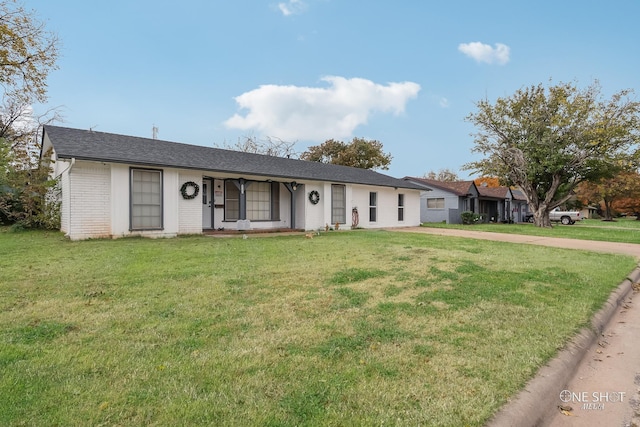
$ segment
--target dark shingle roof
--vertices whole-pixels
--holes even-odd
[[[514,198],[516,200],[526,201],[527,199],[525,195],[521,190],[517,189],[513,189],[511,190]]]
[[[480,196],[485,197],[501,199],[506,199],[509,189],[508,187],[484,187],[481,185],[477,187]]]
[[[47,125],[43,132],[48,136],[59,158],[134,164],[143,166],[170,167],[200,170],[210,172],[220,172],[292,179],[302,179],[405,188],[420,189],[418,185],[370,170],[257,154],[137,137]]]
[[[458,196],[467,196],[470,192],[470,188],[474,185],[474,181],[456,181],[452,182],[444,181],[439,181],[430,179],[413,177],[406,177],[403,179],[413,181],[423,186],[435,188],[451,192]]]

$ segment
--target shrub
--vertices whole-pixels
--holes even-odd
[[[462,223],[465,224],[469,225],[470,224],[474,224],[480,221],[481,217],[480,215],[470,211],[465,211],[461,213],[461,215]]]

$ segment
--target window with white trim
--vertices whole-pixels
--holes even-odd
[[[404,194],[398,194],[398,221],[404,221]]]
[[[444,209],[445,205],[445,199],[443,198],[428,198],[427,201],[427,208],[430,209]]]
[[[163,208],[162,185],[162,170],[135,169],[131,169],[130,176],[130,230],[142,230],[163,229]]]

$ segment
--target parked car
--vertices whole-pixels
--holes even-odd
[[[574,223],[583,219],[579,211],[563,211],[557,207],[549,212],[549,217],[550,221],[559,222],[565,225],[575,224]],[[525,221],[532,223],[534,222],[533,213],[529,213],[525,215]]]
[[[580,212],[576,211],[565,211],[559,210],[561,209],[557,207],[549,212],[549,216],[551,221],[558,221],[565,225],[573,224],[577,221],[580,221],[582,218]]]

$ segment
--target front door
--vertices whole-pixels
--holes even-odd
[[[213,221],[213,208],[212,191],[213,183],[211,179],[203,178],[202,199],[202,229],[211,229]]]

